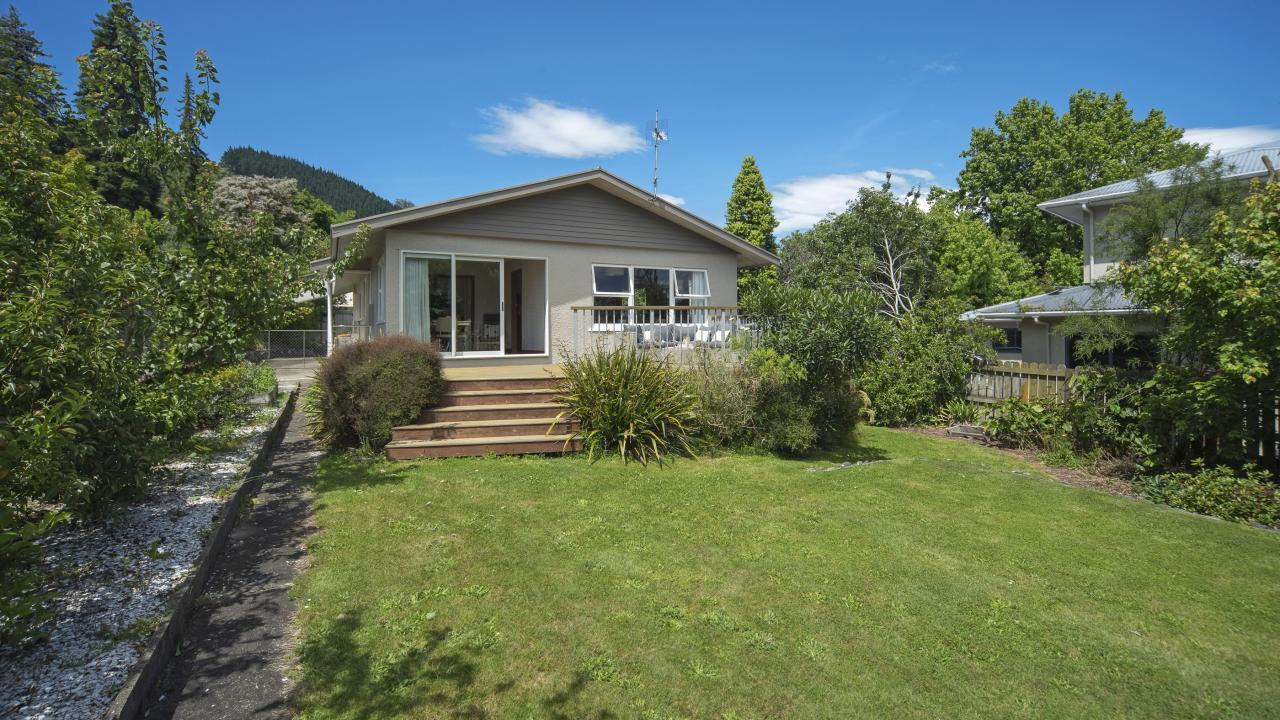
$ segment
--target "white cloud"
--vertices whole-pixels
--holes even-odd
[[[957,70],[957,65],[950,63],[935,62],[928,63],[921,68],[922,70],[927,72],[948,73],[953,72]]]
[[[785,233],[810,227],[831,213],[843,211],[848,202],[857,196],[859,189],[880,187],[886,178],[884,170],[867,170],[856,173],[801,177],[779,183],[774,193],[774,203],[779,222],[779,233]],[[897,196],[904,196],[912,186],[931,184],[936,177],[930,171],[919,169],[890,169],[893,174],[891,188]],[[923,196],[919,202],[924,203]]]
[[[1210,145],[1214,151],[1221,151],[1270,143],[1280,142],[1280,128],[1258,125],[1217,128],[1209,127],[1187,128],[1184,133],[1184,140],[1191,142]]]
[[[597,112],[587,109],[568,107],[530,97],[523,108],[513,108],[503,105],[492,107],[486,111],[494,120],[495,128],[490,132],[472,138],[484,149],[495,154],[527,154],[568,158],[614,155],[643,149],[646,143],[635,126],[612,122]]]
[[[678,196],[661,193],[659,193],[658,197],[667,202],[673,205],[679,206],[683,206],[686,202],[685,198]]]

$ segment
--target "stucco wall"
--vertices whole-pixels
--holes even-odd
[[[450,235],[410,228],[386,230],[387,274],[387,314],[388,332],[400,332],[402,260],[404,251],[438,252],[510,258],[546,259],[551,361],[558,361],[557,347],[571,347],[573,323],[571,306],[592,304],[592,264],[604,264],[707,269],[710,286],[709,305],[737,305],[737,257],[729,250],[650,248],[535,240],[521,240]],[[450,364],[501,364],[548,362],[548,357],[456,358]],[[542,282],[538,273],[525,272],[526,293]],[[532,302],[530,294],[525,306]]]

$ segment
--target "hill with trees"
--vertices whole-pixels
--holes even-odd
[[[326,202],[339,212],[354,211],[357,218],[391,211],[396,205],[357,183],[328,170],[322,169],[297,159],[247,147],[234,147],[226,150],[221,157],[220,164],[229,171],[238,175],[290,178],[296,180],[300,189],[307,191]]]

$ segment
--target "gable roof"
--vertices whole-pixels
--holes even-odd
[[[1060,289],[1051,292],[985,307],[963,313],[961,319],[972,320],[1019,319],[1025,317],[1057,317],[1094,314],[1128,314],[1147,313],[1147,309],[1136,305],[1124,295],[1121,286],[1113,283],[1087,284]]]
[[[389,212],[336,224],[330,229],[333,243],[354,234],[362,224],[377,230],[573,187],[589,185],[651,212],[669,221],[735,252],[747,259],[749,265],[781,264],[777,256],[742,239],[699,217],[600,168],[581,172]]]
[[[1039,209],[1079,225],[1083,223],[1083,214],[1080,208],[1081,203],[1094,203],[1109,204],[1133,195],[1139,188],[1140,177],[1118,182],[1043,202],[1036,205]],[[1264,176],[1267,172],[1261,157],[1267,154],[1273,161],[1280,162],[1280,145],[1271,144],[1246,148],[1229,152],[1213,154],[1198,164],[1207,165],[1217,160],[1221,160],[1224,173],[1222,178],[1230,180]],[[1147,174],[1144,178],[1158,188],[1172,187],[1177,181],[1176,168]]]

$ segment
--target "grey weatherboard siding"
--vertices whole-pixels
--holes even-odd
[[[725,252],[722,246],[638,207],[591,186],[577,186],[416,222],[412,226],[413,230],[453,235],[668,249],[686,251]]]

